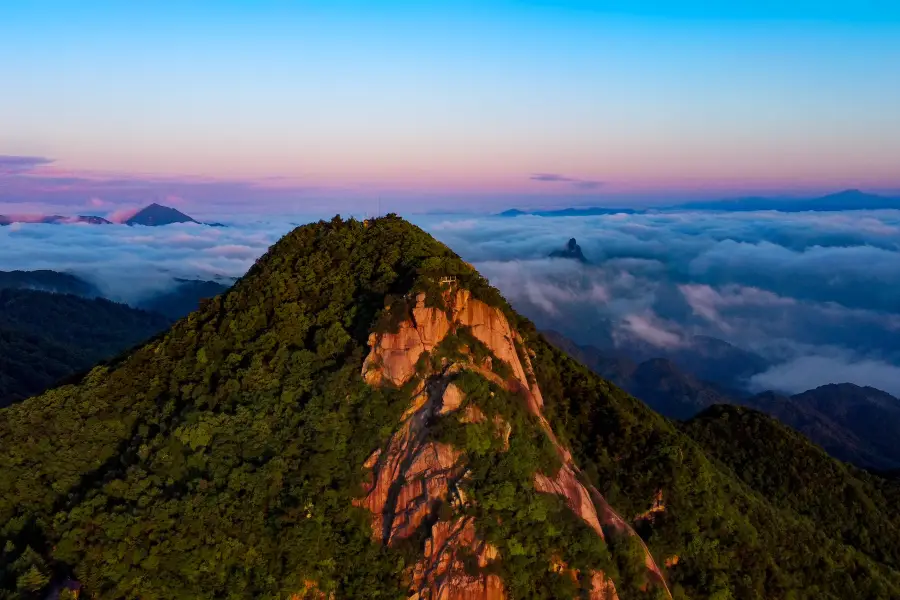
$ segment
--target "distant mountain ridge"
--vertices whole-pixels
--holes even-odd
[[[587,207],[589,208],[569,208],[549,210],[529,210],[511,209],[501,212],[496,216],[507,217],[512,217],[528,215],[547,217],[593,216],[600,215],[623,214],[636,214],[646,212],[645,210],[629,208]]]
[[[629,335],[625,332],[616,331],[612,322],[598,325],[583,333],[587,338],[597,340],[591,344],[577,344],[557,331],[545,330],[544,334],[556,344],[570,352],[579,352],[605,364],[608,360],[627,361],[635,365],[658,359],[665,359],[675,365],[680,371],[724,389],[742,389],[749,378],[773,366],[763,357],[755,353],[733,345],[720,339],[701,335],[686,337],[679,346],[671,348],[661,348],[647,342],[638,336]],[[592,362],[584,362],[590,367]]]
[[[699,211],[747,212],[756,211],[802,212],[811,211],[829,212],[838,211],[900,209],[900,198],[867,193],[857,189],[849,189],[823,196],[806,198],[750,197],[689,202],[641,209],[637,208],[616,208],[600,207],[522,210],[513,208],[496,214],[500,217],[515,217],[528,215],[546,217],[593,216],[619,214],[642,214],[650,212],[662,212],[686,210]]]
[[[156,203],[152,203],[138,211],[124,222],[125,225],[160,226],[182,223],[193,223],[215,227],[225,227],[225,225],[217,222],[203,223],[176,209]],[[110,225],[117,224],[101,216],[89,215],[66,216],[60,215],[0,215],[0,226],[7,226],[15,223],[48,224],[73,224]]]
[[[900,198],[895,198],[866,193],[857,189],[850,189],[816,198],[798,199],[786,199],[755,197],[686,203],[672,207],[680,209],[741,212],[758,211],[801,212],[810,211],[838,211],[900,209]]]
[[[0,271],[0,289],[26,289],[73,295],[90,298],[102,295],[94,285],[75,275],[70,273],[47,270],[23,271],[17,270],[15,271]]]
[[[652,409],[667,417],[677,419],[689,419],[706,408],[715,404],[732,403],[737,395],[729,393],[725,388],[699,378],[682,369],[668,358],[653,358],[639,362],[612,351],[605,351],[595,347],[578,345],[559,333],[552,331],[543,331],[545,338],[556,347],[564,351],[602,377],[610,381],[646,403]]]
[[[740,400],[740,404],[765,412],[802,433],[837,458],[868,468],[887,470],[900,469],[900,400],[878,389],[847,383],[825,385],[812,390],[789,396],[768,392]]]

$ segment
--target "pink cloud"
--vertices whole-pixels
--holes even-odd
[[[49,159],[0,155],[0,206],[18,204],[65,206],[70,210],[51,209],[55,212],[72,212],[86,207],[112,209],[121,206],[126,212],[115,211],[114,218],[127,219],[127,207],[142,206],[155,202],[177,206],[188,211],[213,203],[232,207],[245,205],[248,201],[263,200],[278,204],[289,202],[295,206],[298,198],[309,192],[322,192],[323,188],[304,186],[298,182],[287,182],[282,186],[274,187],[261,180],[245,179],[232,179],[139,173],[112,173],[61,168]]]
[[[113,223],[123,223],[135,215],[141,208],[129,207],[131,208],[123,208],[116,210],[107,216],[106,218]]]

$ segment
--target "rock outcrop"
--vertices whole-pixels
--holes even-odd
[[[552,258],[564,258],[576,260],[583,263],[587,263],[589,262],[584,255],[581,248],[577,243],[576,238],[571,238],[563,249],[553,251],[548,255]]]
[[[441,364],[441,371],[419,380],[401,424],[384,447],[373,452],[365,466],[372,471],[364,496],[358,503],[373,513],[373,535],[384,544],[397,545],[412,539],[425,540],[424,551],[411,573],[411,598],[451,600],[499,600],[508,597],[499,576],[481,570],[502,558],[496,548],[480,538],[471,517],[446,515],[467,502],[462,487],[466,473],[462,452],[427,435],[436,416],[457,413],[459,423],[484,421],[485,415],[474,405],[465,405],[465,395],[452,381],[453,375],[463,369],[475,371],[497,384],[518,393],[556,447],[562,466],[555,475],[535,474],[535,490],[563,497],[565,504],[601,537],[610,531],[635,535],[629,525],[611,509],[596,489],[585,484],[569,452],[559,444],[542,412],[543,400],[520,336],[513,330],[502,311],[472,297],[466,289],[445,292],[446,309],[425,306],[425,295],[420,293],[410,311],[411,318],[401,323],[395,333],[376,333],[369,336],[370,352],[364,363],[363,374],[368,384],[402,386],[417,377],[423,355],[432,352],[448,334],[464,326],[499,359],[509,364],[511,374],[505,379],[481,365],[465,360]],[[589,574],[594,587],[589,597],[607,600],[617,598],[614,583],[601,572]],[[661,573],[647,550],[646,562],[652,576],[668,592]],[[464,567],[464,557],[474,557],[480,569],[474,574]],[[498,434],[508,441],[510,425],[496,420]]]
[[[435,307],[426,307],[424,294],[419,294],[411,311],[411,320],[402,322],[397,333],[372,333],[369,340],[371,351],[364,364],[363,371],[367,381],[375,386],[385,380],[399,386],[409,380],[415,372],[415,365],[422,353],[431,351],[455,328],[466,327],[500,359],[507,362],[513,369],[515,378],[527,386],[527,379],[522,365],[517,356],[514,341],[518,336],[514,334],[502,311],[473,298],[468,290],[460,289],[447,294],[445,300],[448,306],[447,310]]]

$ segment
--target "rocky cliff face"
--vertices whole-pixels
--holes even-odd
[[[621,518],[593,487],[585,484],[569,452],[559,444],[542,412],[542,393],[534,378],[527,348],[501,311],[474,298],[466,289],[445,291],[445,308],[426,307],[424,293],[411,301],[410,317],[393,333],[374,333],[369,338],[370,351],[362,370],[369,385],[413,386],[412,398],[401,424],[384,446],[373,453],[365,465],[372,472],[364,497],[358,501],[373,513],[373,535],[385,545],[418,544],[418,561],[410,574],[411,598],[453,600],[496,600],[508,598],[504,583],[491,567],[503,559],[498,549],[481,538],[473,519],[460,510],[470,501],[463,490],[467,473],[465,452],[437,440],[429,433],[439,416],[455,415],[460,423],[483,423],[487,416],[476,406],[464,402],[465,394],[452,381],[462,371],[473,371],[521,397],[555,447],[561,466],[556,473],[535,473],[534,486],[538,492],[560,496],[568,507],[601,538],[607,535],[635,535],[629,524]],[[446,337],[462,329],[468,330],[493,356],[479,358],[471,351],[436,363],[427,360]],[[617,599],[614,583],[602,573],[570,574],[591,581],[590,599]],[[668,593],[662,575],[645,547],[646,565],[652,580]],[[506,449],[511,431],[509,424],[494,416],[493,428]],[[509,366],[499,375],[492,362],[501,361]],[[555,568],[570,571],[561,561]]]

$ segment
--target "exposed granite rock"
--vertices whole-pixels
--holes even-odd
[[[555,494],[564,498],[569,508],[596,531],[599,536],[603,537],[603,532],[599,518],[588,491],[578,480],[573,470],[568,464],[564,464],[560,469],[555,478],[552,479],[541,473],[535,474],[535,487],[538,491]]]
[[[387,381],[397,386],[409,380],[415,372],[415,365],[422,353],[431,351],[455,327],[469,327],[475,337],[493,351],[497,358],[505,361],[512,367],[514,376],[523,386],[528,387],[524,369],[518,358],[514,343],[516,337],[501,310],[472,298],[469,290],[462,289],[447,293],[445,300],[449,310],[425,306],[425,294],[418,294],[411,312],[413,320],[401,322],[397,333],[372,333],[369,338],[369,344],[372,349],[363,366],[363,373],[369,383],[375,385]],[[541,399],[538,390],[536,399]]]
[[[507,597],[502,581],[494,574],[470,574],[465,571],[461,557],[464,552],[475,556],[481,568],[500,558],[497,549],[480,538],[470,517],[439,518],[443,504],[458,505],[467,502],[459,485],[466,474],[461,452],[448,445],[435,441],[427,434],[435,416],[460,412],[459,422],[482,422],[486,417],[478,407],[466,404],[463,392],[451,381],[452,375],[462,369],[472,370],[511,391],[518,392],[556,446],[563,465],[553,477],[540,473],[535,474],[536,490],[561,496],[572,511],[602,537],[609,531],[636,535],[631,528],[605,501],[596,489],[584,484],[569,452],[558,442],[542,412],[543,398],[534,378],[528,350],[520,357],[515,344],[522,341],[501,311],[471,297],[469,291],[463,289],[445,292],[446,310],[426,307],[424,293],[416,297],[410,320],[401,323],[396,333],[373,334],[369,340],[371,350],[363,365],[363,374],[368,384],[403,386],[416,375],[416,366],[423,353],[432,351],[456,327],[468,327],[476,338],[511,367],[512,375],[505,381],[483,365],[469,363],[444,365],[442,373],[434,374],[416,388],[400,426],[383,448],[375,451],[366,462],[372,476],[359,503],[373,513],[373,535],[384,544],[394,545],[416,534],[425,536],[425,551],[412,570],[410,598],[452,600],[499,600]],[[594,587],[590,598],[609,600],[617,598],[614,583],[601,572],[590,574]],[[660,571],[647,550],[646,563],[654,578],[668,591]],[[512,428],[500,418],[496,418],[497,434],[507,441]]]

